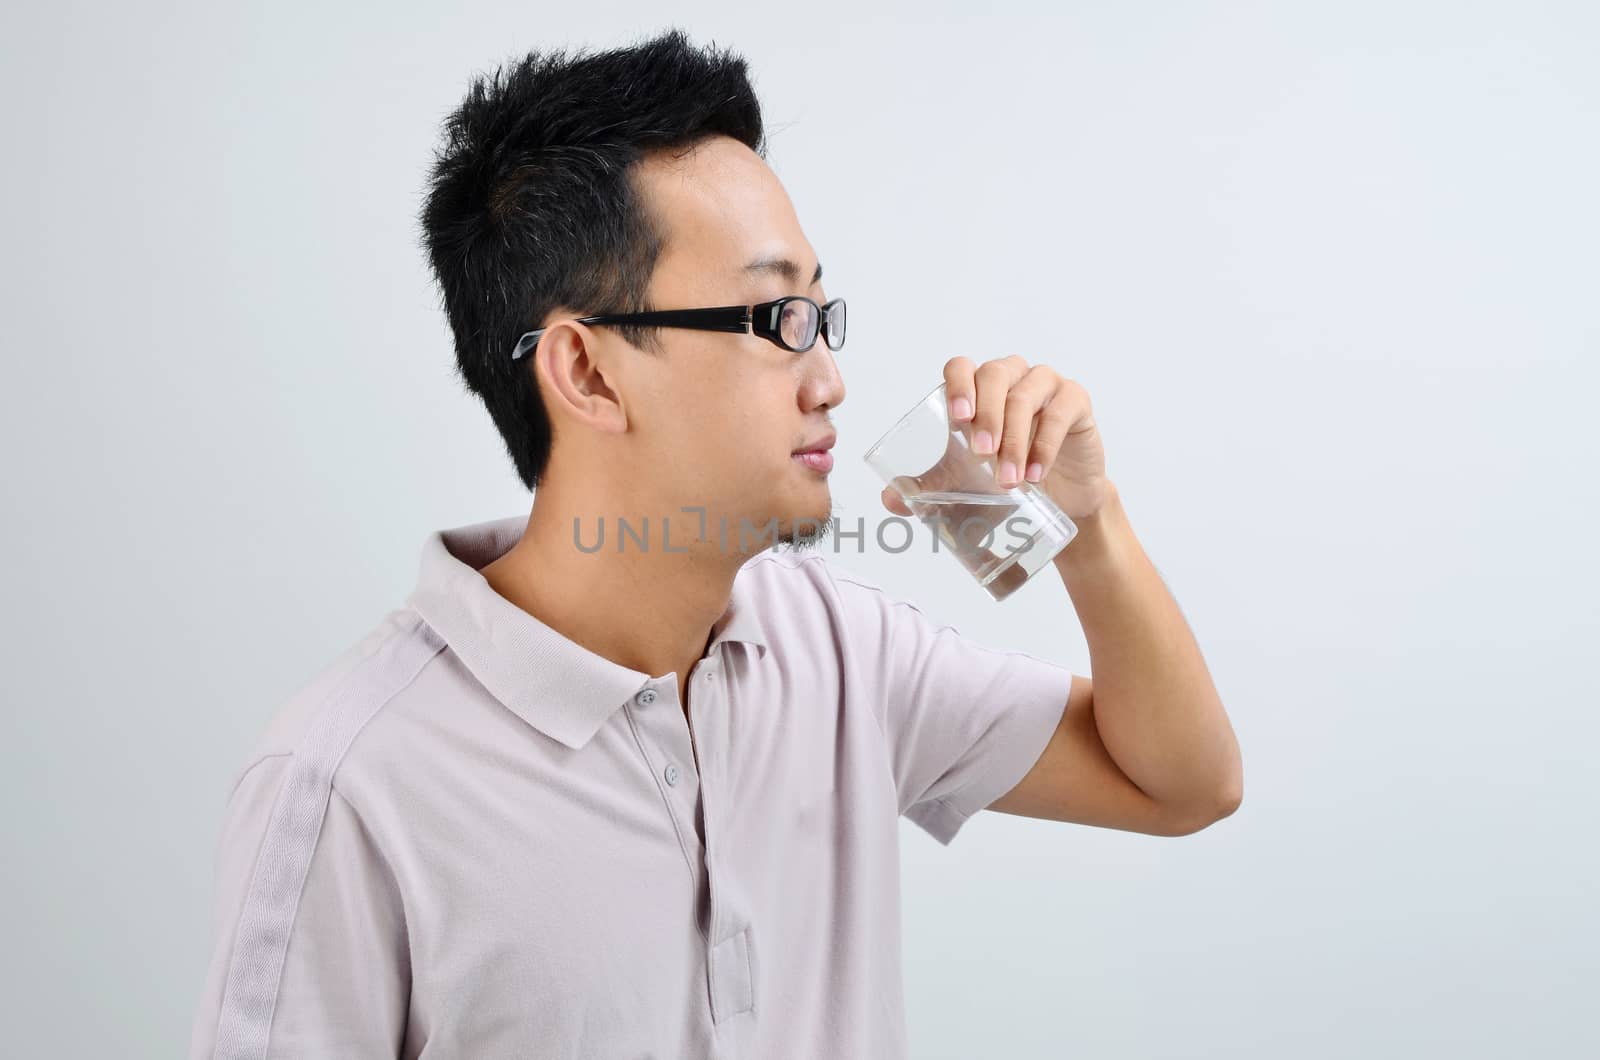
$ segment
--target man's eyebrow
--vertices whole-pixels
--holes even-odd
[[[754,262],[746,266],[746,273],[773,273],[780,276],[791,285],[798,285],[802,272],[800,266],[792,260],[781,257],[767,257]],[[823,273],[822,265],[820,259],[809,285],[814,285],[820,281]]]

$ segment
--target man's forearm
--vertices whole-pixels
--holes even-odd
[[[1199,648],[1179,608],[1134,534],[1114,484],[1097,514],[1078,521],[1079,535],[1055,558],[1090,648],[1093,717],[1104,746],[1122,771],[1151,798],[1174,807],[1226,814],[1242,799],[1242,761],[1235,736]]]

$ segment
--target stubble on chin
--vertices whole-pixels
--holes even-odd
[[[778,549],[796,552],[802,552],[819,548],[833,528],[834,520],[831,509],[827,514],[813,517],[797,517],[790,522],[787,533],[781,536],[777,544]]]

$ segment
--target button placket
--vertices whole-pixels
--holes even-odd
[[[629,714],[634,722],[635,734],[646,768],[654,777],[684,848],[684,854],[697,890],[701,883],[703,856],[700,837],[694,822],[698,793],[687,719],[678,707],[679,699],[671,694],[674,681],[661,688],[647,687],[634,694]]]
[[[718,768],[728,739],[729,711],[726,680],[718,680],[723,668],[708,661],[703,671],[696,671],[697,688],[690,701],[697,743],[702,753],[700,787],[705,834],[703,856],[708,891],[709,919],[707,930],[707,985],[714,1022],[718,1023],[754,1008],[750,928],[737,896],[737,885],[722,878],[718,854],[721,835],[721,783],[725,774]]]
[[[692,744],[687,721],[681,710],[674,710],[680,701],[670,693],[671,689],[649,686],[635,693],[632,699],[633,715],[642,733],[648,736],[653,754],[646,756],[652,771],[664,777],[667,764],[677,766],[677,776],[672,783],[676,784],[685,774],[694,772]]]

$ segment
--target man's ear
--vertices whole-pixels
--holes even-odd
[[[605,341],[599,333],[575,322],[567,321],[553,326],[542,336],[532,359],[541,394],[554,419],[575,420],[607,433],[623,433],[627,427],[627,419],[618,393],[607,376],[608,368]]]

